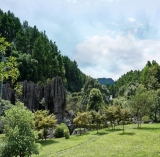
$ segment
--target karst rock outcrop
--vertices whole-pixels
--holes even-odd
[[[41,109],[46,109],[50,111],[50,113],[54,113],[56,116],[58,120],[58,123],[60,123],[64,121],[64,115],[66,104],[66,91],[63,85],[62,80],[60,77],[55,77],[52,81],[46,82],[46,83],[45,87],[35,84],[34,83],[30,81],[30,82],[25,81],[20,83],[22,86],[22,93],[18,98],[19,100],[23,102],[25,106],[32,111],[35,111]],[[10,102],[14,104],[16,96],[17,96],[15,92],[11,87],[9,83],[7,83],[3,85],[2,99],[12,101]],[[43,106],[41,103],[43,98],[44,98],[45,102]]]

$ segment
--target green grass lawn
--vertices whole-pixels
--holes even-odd
[[[123,135],[122,130],[122,126],[117,126],[116,130],[114,131],[109,130],[111,129],[103,129],[99,131],[99,134],[96,134],[96,131],[91,131],[88,133],[84,135],[80,136],[78,135],[74,136],[70,136],[70,139],[67,140],[64,138],[47,140],[46,142],[44,141],[37,141],[41,146],[39,157],[156,157],[160,156],[160,124],[143,124],[141,129],[137,129],[137,125],[129,125],[125,126],[125,132]],[[36,156],[31,156],[34,157],[38,157]]]

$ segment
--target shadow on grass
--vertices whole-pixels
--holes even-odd
[[[122,131],[123,129],[118,128],[116,129],[116,128],[112,130],[112,129],[105,130],[107,131],[112,132],[118,131]]]
[[[136,134],[132,132],[126,132],[128,133],[125,132],[123,133],[119,133],[119,135],[125,135],[132,136]]]
[[[42,145],[43,146],[45,146],[50,145],[54,143],[58,143],[58,141],[47,139],[46,141],[44,140],[37,140],[36,143],[38,143]]]
[[[108,132],[101,132],[103,131],[93,134],[95,135],[99,135],[99,136],[108,134]]]
[[[154,131],[158,130],[156,131],[160,131],[160,128],[156,128],[152,127],[154,128],[148,127],[143,127],[143,126],[140,128],[135,128],[133,129],[142,130]]]

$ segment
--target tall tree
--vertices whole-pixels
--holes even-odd
[[[35,139],[34,130],[33,132],[34,125],[33,121],[34,117],[33,113],[26,108],[22,103],[18,102],[15,106],[5,112],[5,123],[6,121],[5,129],[5,133],[6,137],[5,138],[3,150],[1,156],[2,157],[8,157],[19,156],[21,157],[30,156],[33,154],[39,154],[38,147],[35,143]]]
[[[160,72],[160,66],[157,62],[153,60],[152,63],[148,62],[142,71],[141,77],[141,81],[142,83],[148,90],[153,89],[155,90],[159,88],[160,86],[160,76],[159,78]]]
[[[137,120],[138,128],[140,128],[141,127],[142,117],[148,114],[149,106],[149,102],[150,102],[148,98],[149,96],[149,94],[144,86],[140,85],[142,86],[139,86],[135,95],[131,97],[131,98],[129,102],[130,105],[132,109],[132,111]]]
[[[98,112],[100,108],[104,105],[104,103],[103,99],[102,94],[99,89],[94,88],[90,91],[88,105],[88,110],[94,110]]]
[[[94,88],[99,89],[102,95],[104,103],[107,104],[110,102],[109,95],[110,94],[109,91],[105,85],[103,85],[99,84],[98,80],[92,79],[94,78],[89,77],[85,84],[84,85],[82,91],[82,105],[86,106],[88,104],[90,91]]]

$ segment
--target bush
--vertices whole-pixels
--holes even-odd
[[[144,116],[143,118],[142,116],[142,121],[145,123],[149,123],[149,117],[148,116]]]
[[[60,127],[57,127],[55,130],[55,134],[54,134],[56,138],[59,138],[64,137],[64,129]]]
[[[43,133],[44,135],[43,130],[42,128],[38,133],[38,137],[39,139],[43,139]]]
[[[59,138],[64,137],[64,130],[68,130],[69,133],[68,126],[67,128],[66,124],[62,123],[56,126],[54,134],[56,138]]]
[[[67,131],[65,128],[64,133],[64,135],[65,139],[69,139],[70,138],[70,134],[68,129]]]
[[[13,105],[9,102],[11,101],[0,99],[1,107],[2,107],[1,112],[1,116],[4,116],[4,112],[9,109],[13,107]]]

